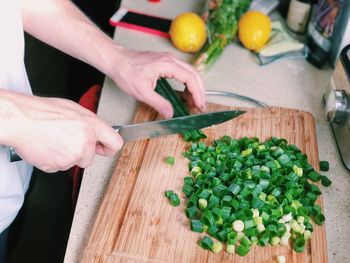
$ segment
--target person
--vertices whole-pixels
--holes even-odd
[[[23,60],[24,54],[24,45],[23,30],[44,42],[95,67],[113,80],[119,88],[134,98],[151,106],[166,118],[170,118],[174,114],[170,103],[154,91],[158,77],[173,78],[185,84],[189,102],[201,111],[205,111],[205,95],[203,82],[198,72],[189,65],[168,53],[134,51],[117,45],[97,28],[85,15],[68,0],[5,0],[0,2],[0,30],[2,37],[0,45],[0,208],[0,263],[5,261],[6,232],[21,208],[30,182],[33,166],[48,173],[66,170],[73,166],[88,167],[96,154],[106,156],[114,155],[123,146],[123,140],[111,127],[93,113],[83,108],[74,102],[60,98],[45,98],[32,95]],[[10,163],[7,157],[8,146],[12,146],[24,161]],[[38,260],[35,262],[46,262]]]

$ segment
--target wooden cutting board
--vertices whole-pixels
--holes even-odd
[[[325,227],[315,226],[311,241],[303,253],[296,253],[289,247],[263,247],[255,246],[247,256],[243,257],[222,252],[218,254],[206,251],[199,247],[198,242],[204,234],[192,232],[184,212],[184,202],[178,207],[172,207],[164,195],[165,190],[173,190],[180,194],[183,184],[183,177],[188,175],[188,160],[181,155],[189,144],[184,142],[180,135],[172,135],[137,142],[127,143],[123,149],[100,208],[83,257],[83,262],[218,262],[239,262],[243,263],[276,262],[277,255],[285,255],[287,262],[299,263],[310,262],[319,263],[328,262],[326,242]],[[309,162],[318,170],[319,164],[314,119],[311,114],[296,110],[272,107],[268,108],[249,109],[247,113],[233,120],[204,130],[208,137],[207,142],[225,135],[229,135],[236,138],[256,136],[264,141],[272,136],[287,138],[289,143],[295,144],[305,153],[309,156]],[[144,105],[140,105],[135,116],[135,123],[154,120],[158,116],[153,110]],[[225,106],[210,104],[207,110],[212,111],[231,109]],[[169,166],[163,160],[168,156],[175,156],[175,166]],[[319,198],[318,202],[322,207],[323,199]]]

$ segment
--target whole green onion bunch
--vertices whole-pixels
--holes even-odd
[[[173,107],[174,112],[174,116],[172,117],[177,117],[190,115],[190,111],[189,111],[185,102],[181,100],[180,96],[174,91],[168,82],[165,78],[160,78],[157,82],[157,84],[155,90],[156,92],[165,98],[170,102]],[[202,130],[194,130],[190,131],[186,131],[182,133],[183,137],[186,142],[196,142],[202,139],[207,137],[203,132]]]
[[[222,243],[226,244],[227,253],[236,253],[241,256],[248,254],[252,246],[282,245],[287,246],[291,243],[295,252],[303,252],[307,242],[311,237],[314,228],[313,223],[320,225],[324,223],[325,219],[320,206],[315,203],[322,190],[312,182],[321,181],[327,181],[326,185],[330,185],[330,180],[323,175],[321,176],[309,163],[306,155],[301,152],[295,145],[289,144],[285,139],[273,138],[261,143],[257,138],[244,138],[237,140],[225,135],[220,139],[216,140],[210,145],[200,142],[193,143],[183,155],[190,160],[189,165],[190,176],[184,177],[184,184],[182,190],[186,198],[186,215],[189,219],[192,231],[208,234],[200,242],[201,247],[217,253],[222,249]],[[327,166],[324,162],[322,168]]]
[[[225,47],[233,41],[238,29],[238,21],[241,15],[247,11],[252,0],[209,0],[205,11],[202,16],[206,23],[208,38],[206,42],[199,52],[195,56],[194,65],[198,70],[203,71],[212,65],[219,57],[222,53]]]

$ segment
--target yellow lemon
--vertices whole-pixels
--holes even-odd
[[[206,29],[205,23],[201,17],[194,13],[183,13],[176,17],[172,22],[170,28],[170,35],[172,42],[176,48],[184,52],[195,52],[199,50],[204,44],[207,38]]]
[[[261,49],[266,43],[269,39],[271,32],[271,21],[269,16],[257,11],[249,11],[240,17],[238,27],[239,33],[239,38],[242,44],[248,49],[253,51],[257,51]]]

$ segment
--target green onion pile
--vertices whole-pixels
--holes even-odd
[[[189,219],[192,232],[207,233],[200,242],[201,247],[217,253],[221,251],[223,247],[222,243],[226,243],[226,251],[231,254],[236,253],[241,256],[248,254],[253,245],[265,246],[269,244],[273,246],[279,245],[288,246],[291,239],[293,248],[297,252],[304,252],[306,241],[310,239],[313,231],[312,221],[321,226],[325,220],[320,206],[315,203],[321,192],[318,186],[311,182],[320,180],[323,184],[328,186],[331,182],[326,176],[322,176],[308,163],[307,156],[300,151],[295,145],[287,144],[286,139],[273,138],[263,143],[257,138],[244,138],[237,140],[225,135],[220,139],[216,140],[209,146],[202,142],[193,143],[183,155],[190,160],[189,167],[192,176],[185,176],[182,190],[186,198],[186,215]],[[323,162],[322,169],[328,168],[328,162]],[[168,192],[169,199],[172,192]],[[177,200],[174,205],[178,205]]]

